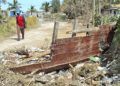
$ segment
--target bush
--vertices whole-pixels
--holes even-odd
[[[118,18],[117,16],[106,16],[102,17],[102,23],[104,24],[108,24],[114,22],[115,22],[119,19]]]
[[[114,44],[119,45],[120,45],[120,17],[119,17],[117,22],[116,25],[116,30],[115,35],[113,41]]]
[[[37,26],[38,25],[38,21],[37,17],[31,16],[30,16],[26,18],[26,24],[27,28],[33,28]]]
[[[106,16],[102,17],[102,24],[109,24],[110,22],[110,16]]]
[[[101,16],[97,15],[96,14],[94,18],[95,20],[95,24],[93,25],[97,26],[101,24]]]
[[[15,31],[16,23],[16,22],[15,18],[9,18],[5,23],[1,23],[0,26],[0,36],[1,38],[6,37],[14,33],[15,33],[16,29]]]
[[[110,17],[110,22],[116,22],[118,20],[118,16],[114,16]]]
[[[0,40],[4,38],[5,37],[7,37],[15,33],[16,31],[16,18],[14,17],[9,17],[6,22],[0,23]],[[37,26],[38,25],[38,21],[37,18],[32,16],[33,17],[27,17],[26,20],[28,30],[29,28],[33,28]]]

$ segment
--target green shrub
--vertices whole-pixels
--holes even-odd
[[[94,18],[95,20],[95,24],[94,25],[96,26],[101,25],[101,16],[97,15],[96,14]]]
[[[117,22],[116,25],[116,30],[115,35],[113,41],[113,43],[117,45],[117,44],[120,45],[120,17],[119,17]]]
[[[118,20],[118,16],[114,16],[110,17],[110,22],[116,22]]]
[[[102,19],[102,24],[109,24],[110,22],[110,16],[103,16]]]

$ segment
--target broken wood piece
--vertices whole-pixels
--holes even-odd
[[[39,54],[32,56],[34,57],[24,59],[21,63],[21,64],[26,63],[29,61],[33,60],[34,59],[38,59],[46,55],[50,54],[50,51],[48,49],[47,51],[39,53]]]
[[[84,33],[88,32],[91,33],[96,31],[97,30],[89,29],[82,29],[84,30],[75,31],[76,35],[78,33]],[[67,31],[66,34],[72,34],[72,31]]]
[[[59,23],[60,22],[55,22],[54,25],[53,35],[52,39],[52,43],[54,43],[56,41],[58,33]]]

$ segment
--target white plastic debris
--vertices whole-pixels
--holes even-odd
[[[29,52],[44,52],[45,50],[38,48],[34,47],[30,47],[32,48],[28,49]]]
[[[81,63],[79,64],[78,64],[74,67],[77,69],[85,65],[83,64],[85,63]]]

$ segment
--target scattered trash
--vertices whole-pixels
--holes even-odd
[[[91,56],[89,57],[90,61],[95,62],[100,62],[100,58],[95,56]]]
[[[44,52],[45,50],[38,48],[34,47],[30,47],[32,48],[28,49],[28,52]]]

